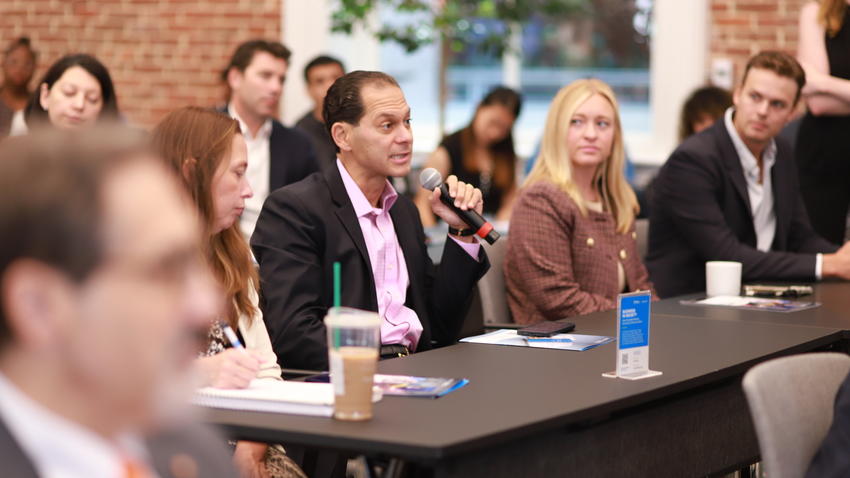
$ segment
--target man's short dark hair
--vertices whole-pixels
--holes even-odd
[[[11,265],[20,259],[32,259],[62,271],[75,281],[84,281],[102,261],[105,252],[102,234],[104,184],[114,171],[146,156],[147,147],[140,133],[116,126],[81,131],[67,131],[52,129],[36,131],[28,135],[5,140],[0,151],[0,283]],[[0,346],[5,345],[10,338],[5,302],[0,297]]]
[[[779,51],[763,51],[750,58],[746,65],[741,83],[743,85],[750,70],[754,68],[768,70],[773,72],[779,76],[789,78],[796,82],[798,88],[794,101],[795,105],[801,94],[801,91],[806,82],[805,72],[801,66],[794,57],[786,53]]]
[[[401,88],[392,76],[382,72],[357,70],[339,77],[328,90],[323,105],[323,119],[328,132],[333,137],[331,130],[335,123],[342,122],[354,125],[358,124],[365,112],[361,93],[363,88],[368,85],[376,84]],[[335,148],[339,153],[339,146]]]
[[[309,73],[312,68],[320,66],[329,65],[337,65],[344,73],[345,69],[343,63],[338,59],[330,56],[324,55],[320,55],[315,58],[308,63],[305,67],[303,73],[305,81],[309,83]]]
[[[232,69],[235,68],[242,72],[249,66],[254,57],[257,52],[265,52],[288,63],[292,52],[285,46],[279,42],[268,41],[260,39],[245,42],[239,45],[234,52],[228,65],[222,73],[222,79],[226,84],[228,72]]]

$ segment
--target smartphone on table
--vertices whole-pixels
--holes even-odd
[[[575,329],[575,324],[570,322],[550,321],[546,321],[523,328],[517,330],[517,334],[520,335],[532,337],[548,337],[556,334],[569,332]]]

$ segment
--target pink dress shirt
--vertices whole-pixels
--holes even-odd
[[[373,207],[338,158],[337,165],[360,226],[368,252],[374,279],[379,314],[382,319],[381,330],[381,344],[399,344],[407,346],[411,351],[415,350],[423,330],[422,325],[415,311],[405,306],[406,294],[409,284],[408,272],[403,252],[398,242],[392,219],[389,212],[399,196],[388,180],[379,203],[382,207]],[[477,259],[480,246],[478,243],[471,244],[457,241],[471,256]]]

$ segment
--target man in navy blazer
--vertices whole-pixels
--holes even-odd
[[[705,290],[705,261],[721,260],[742,262],[742,280],[747,281],[770,280],[812,281],[824,277],[850,278],[850,245],[839,249],[816,234],[812,229],[800,195],[793,153],[785,142],[776,136],[793,115],[805,78],[803,70],[793,57],[780,52],[762,52],[749,59],[741,85],[733,94],[734,106],[728,110],[725,117],[706,130],[689,138],[676,149],[658,175],[651,198],[648,267],[652,280],[661,298]]]
[[[319,163],[310,140],[304,133],[285,126],[275,119],[288,67],[290,52],[282,43],[262,40],[252,40],[239,45],[235,51],[224,74],[230,93],[229,104],[222,110],[238,120],[248,148],[249,157],[246,175],[254,193],[253,197],[246,200],[245,209],[240,220],[240,227],[244,236],[250,237],[265,198],[276,189],[298,181],[319,170]]]
[[[462,324],[474,285],[490,266],[485,254],[469,229],[451,209],[432,196],[432,210],[454,228],[454,234],[447,239],[440,265],[435,267],[428,257],[423,229],[416,207],[409,198],[397,194],[387,177],[402,177],[409,173],[412,150],[409,107],[395,79],[383,73],[356,71],[337,79],[326,95],[323,116],[339,152],[334,166],[271,194],[264,206],[250,244],[259,263],[261,283],[261,308],[280,364],[291,369],[328,370],[327,341],[323,319],[333,303],[333,262],[341,262],[341,305],[378,312],[381,317],[382,357],[397,356],[455,342]],[[459,208],[482,210],[481,191],[450,176],[446,181]]]

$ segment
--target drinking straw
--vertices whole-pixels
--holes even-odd
[[[341,304],[341,264],[338,260],[333,263],[333,303],[334,307],[333,311],[338,311]],[[335,347],[339,347],[341,344],[341,331],[339,328],[335,328],[333,332],[334,337],[333,338]]]
[[[341,265],[339,261],[335,261],[333,264],[333,303],[336,308],[340,307],[341,303],[341,288],[340,284],[341,278]]]

